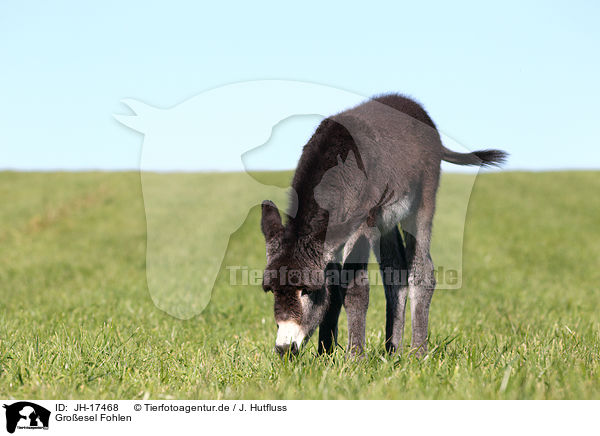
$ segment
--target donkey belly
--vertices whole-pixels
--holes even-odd
[[[377,227],[371,227],[365,222],[349,237],[339,251],[335,256],[338,261],[341,260],[342,264],[346,262],[351,254],[354,250],[357,243],[363,238],[372,245],[379,236],[388,232],[410,213],[412,206],[413,195],[407,194],[394,202],[389,204],[381,209],[377,219]]]
[[[406,195],[392,203],[382,208],[379,216],[378,223],[379,226],[385,233],[395,226],[402,220],[408,216],[411,210],[413,199],[410,194],[406,194]]]

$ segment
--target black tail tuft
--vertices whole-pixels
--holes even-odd
[[[507,160],[508,154],[502,150],[490,149],[485,150],[477,151],[473,153],[479,158],[481,162],[480,166],[498,166],[502,165]]]
[[[444,147],[443,150],[443,155],[442,159],[448,162],[459,165],[474,165],[490,167],[491,166],[500,166],[505,162],[508,155],[507,153],[501,150],[490,149],[477,151],[470,153],[460,153],[452,151]]]

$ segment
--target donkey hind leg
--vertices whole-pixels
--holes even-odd
[[[434,268],[430,253],[431,228],[434,210],[435,190],[432,196],[427,198],[412,215],[401,222],[405,238],[409,273],[408,274],[409,294],[411,313],[412,335],[411,346],[419,357],[427,353],[428,320],[430,304],[436,284],[434,273]]]
[[[353,245],[350,252],[345,256],[342,274],[342,301],[347,314],[349,339],[347,352],[351,355],[358,355],[362,353],[365,343],[366,317],[369,301],[369,292],[368,273],[367,269],[370,250],[370,241],[364,236],[360,236]]]
[[[407,284],[408,264],[401,235],[396,225],[392,230],[380,237],[379,244],[379,250],[375,250],[384,286],[386,299],[386,340],[385,347],[388,352],[393,353],[397,350],[402,347],[402,343],[405,320],[405,309],[408,290]]]
[[[337,274],[332,276],[333,282],[327,284],[327,290],[329,294],[330,303],[324,318],[319,327],[318,350],[318,354],[331,353],[337,345],[338,324],[338,320],[342,304],[342,299],[340,285],[341,264],[337,263],[328,265],[326,271],[337,270]]]

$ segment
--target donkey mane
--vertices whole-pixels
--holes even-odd
[[[320,182],[324,173],[337,164],[338,157],[346,159],[350,151],[354,152],[356,156],[360,156],[356,144],[349,131],[341,124],[335,121],[331,117],[323,120],[318,127],[313,135],[305,146],[291,184],[295,194],[290,200],[289,212],[296,210],[296,215],[289,219],[286,234],[289,239],[305,235],[319,235],[324,229],[328,221],[328,212],[320,208],[314,198],[314,189]]]

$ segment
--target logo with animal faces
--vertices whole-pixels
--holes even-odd
[[[44,429],[48,430],[51,412],[45,408],[35,403],[25,401],[21,401],[8,405],[4,404],[6,419],[6,429],[8,433],[14,433],[16,429],[23,430]]]
[[[246,166],[243,156],[249,153],[274,153],[270,139],[276,126],[284,124],[293,117],[305,115],[328,117],[367,100],[365,96],[328,86],[295,81],[266,80],[237,83],[209,90],[171,108],[158,108],[134,99],[121,100],[134,114],[114,116],[118,121],[143,135],[140,165],[141,182],[147,226],[146,273],[149,292],[156,306],[174,317],[188,319],[201,313],[208,304],[220,271],[228,267],[224,263],[231,236],[243,225],[251,209],[261,204],[264,199],[271,199],[291,216],[295,216],[294,204],[298,194],[291,190],[259,181]],[[458,271],[458,281],[448,284],[438,279],[438,288],[459,288],[462,259],[462,244],[466,212],[476,172],[463,176],[452,187],[452,204],[439,204],[438,211],[451,206],[451,217],[442,227],[445,243],[435,264],[445,269]],[[363,171],[364,189],[369,188],[370,175],[362,165],[369,151],[364,149],[373,138],[366,137],[356,139],[357,147],[349,156],[344,156],[326,176],[315,192],[315,200],[335,217],[331,231],[342,229],[346,219],[353,219],[352,210],[332,204],[325,191],[335,188],[346,172]],[[442,133],[443,141],[454,149],[469,151]],[[345,125],[353,136],[360,136],[365,130],[354,131],[351,120]],[[283,145],[298,151],[304,143]],[[389,193],[380,193],[383,202]],[[436,251],[434,234],[434,256]]]

